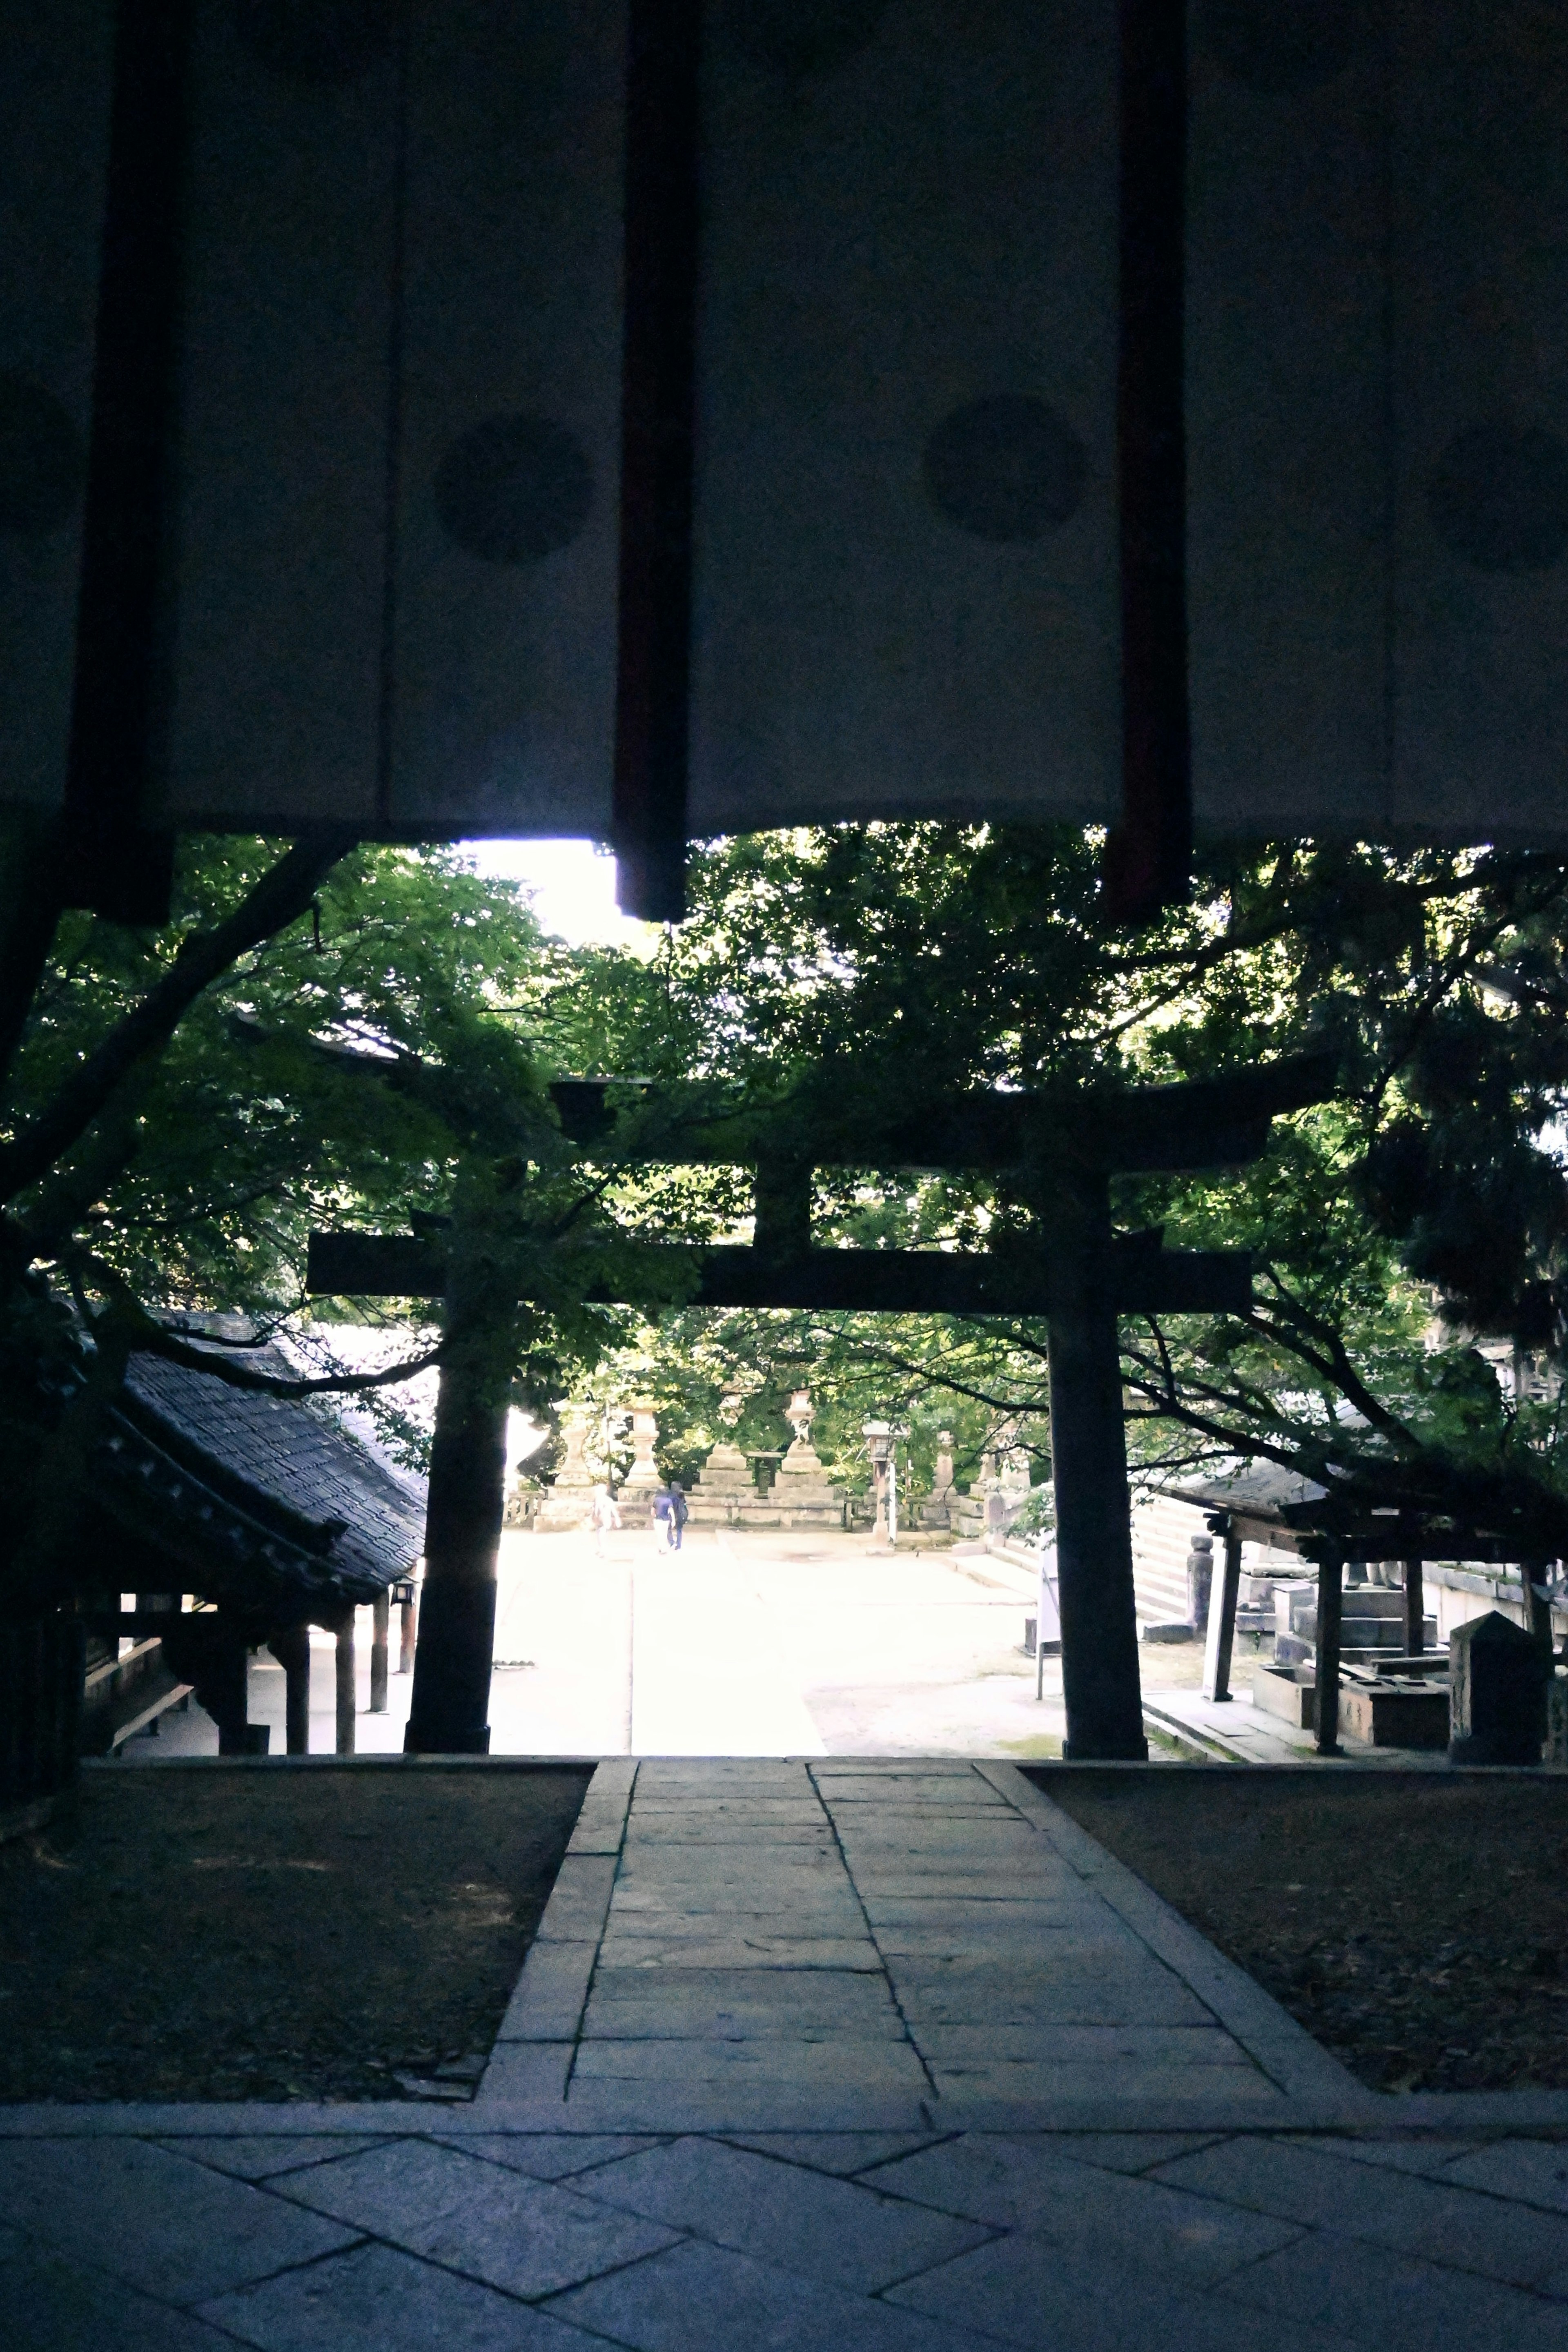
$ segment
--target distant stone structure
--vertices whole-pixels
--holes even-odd
[[[938,1451],[931,1494],[920,1507],[919,1524],[933,1530],[947,1529],[952,1526],[955,1507],[962,1498],[957,1496],[954,1485],[952,1432],[943,1429],[937,1433]]]
[[[766,1522],[786,1528],[845,1526],[845,1493],[828,1481],[825,1468],[809,1440],[814,1412],[808,1390],[795,1391],[784,1412],[795,1434],[765,1500]]]
[[[723,1399],[720,1410],[721,1425],[726,1432],[712,1447],[689,1496],[689,1523],[699,1526],[730,1526],[742,1524],[746,1507],[760,1499],[746,1456],[733,1442],[732,1433],[740,1412],[742,1399],[732,1392]]]
[[[1458,1628],[1449,1640],[1450,1759],[1456,1762],[1486,1765],[1534,1765],[1540,1762],[1547,1729],[1548,1691],[1553,1675],[1550,1648],[1495,1610]]]
[[[595,1486],[599,1482],[584,1458],[588,1424],[587,1409],[573,1406],[563,1409],[561,1428],[565,1452],[561,1466],[542,1497],[533,1523],[537,1532],[559,1532],[584,1526],[589,1520]]]
[[[658,1434],[658,1420],[652,1403],[646,1399],[635,1401],[631,1407],[631,1433],[634,1453],[633,1464],[619,1491],[623,1504],[634,1507],[650,1501],[664,1483],[654,1455]]]
[[[538,1480],[526,1476],[519,1476],[507,1490],[503,1508],[503,1528],[512,1531],[531,1529],[534,1526],[542,1502],[542,1491]]]

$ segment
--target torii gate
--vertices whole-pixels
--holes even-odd
[[[1056,1493],[1068,1758],[1073,1759],[1144,1758],[1117,1318],[1122,1313],[1242,1311],[1251,1297],[1251,1254],[1166,1251],[1158,1234],[1113,1234],[1109,1185],[1111,1175],[1241,1165],[1262,1155],[1273,1117],[1324,1098],[1333,1085],[1332,1057],[1311,1055],[1188,1085],[1118,1090],[947,1094],[910,1115],[868,1119],[842,1072],[820,1072],[782,1104],[714,1118],[711,1094],[695,1087],[649,1087],[642,1097],[672,1113],[689,1101],[694,1117],[681,1142],[617,1140],[610,1081],[564,1081],[552,1089],[566,1133],[606,1161],[750,1165],[755,1170],[755,1238],[749,1247],[644,1244],[633,1263],[647,1265],[648,1298],[666,1291],[671,1265],[691,1267],[698,1282],[687,1303],[704,1307],[1044,1317],[1047,1325],[1052,1457]],[[809,1234],[812,1168],[832,1164],[903,1169],[1010,1170],[1049,1213],[1049,1232],[992,1253],[815,1249]],[[450,1752],[484,1752],[501,1473],[495,1447],[489,1587],[440,1596],[438,1617],[422,1622],[408,1746]],[[443,1246],[423,1238],[344,1232],[311,1234],[306,1286],[316,1295],[442,1297],[447,1286]],[[637,1304],[635,1274],[618,1282],[616,1302]]]

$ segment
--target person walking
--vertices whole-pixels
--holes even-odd
[[[657,1550],[667,1551],[676,1549],[672,1519],[672,1499],[668,1486],[658,1489],[653,1498],[651,1511]]]
[[[678,1482],[670,1479],[668,1489],[669,1499],[668,1546],[671,1550],[679,1552],[682,1547],[682,1532],[689,1516],[688,1503],[683,1491]]]
[[[589,1522],[594,1531],[595,1556],[601,1559],[606,1557],[605,1537],[608,1532],[620,1529],[622,1523],[620,1512],[606,1485],[599,1484],[595,1487]]]

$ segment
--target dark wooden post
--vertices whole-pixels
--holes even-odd
[[[390,1602],[386,1591],[383,1590],[375,1598],[373,1606],[373,1630],[371,1659],[369,1713],[387,1712],[388,1657]]]
[[[1405,1595],[1404,1633],[1405,1654],[1412,1657],[1422,1655],[1425,1650],[1425,1619],[1423,1559],[1415,1558],[1404,1560]]]
[[[483,1754],[489,1751],[488,1710],[493,1649],[497,1562],[504,1505],[508,1401],[492,1397],[475,1371],[459,1358],[442,1365],[430,1462],[426,1541],[426,1573],[420,1610],[411,1713],[404,1741],[406,1753]]]
[[[1318,1560],[1318,1589],[1316,1627],[1316,1748],[1321,1756],[1339,1755],[1339,1707],[1343,1555],[1337,1544],[1324,1545]]]
[[[1236,1620],[1238,1602],[1242,1542],[1226,1520],[1223,1527],[1223,1560],[1211,1594],[1202,1695],[1206,1698],[1227,1702],[1231,1697],[1230,1681]]]
[[[243,1634],[222,1624],[220,1620],[207,1643],[205,1682],[197,1685],[198,1701],[215,1719],[219,1732],[219,1756],[255,1754],[264,1742],[251,1738],[247,1715],[248,1687],[248,1649]]]
[[[1109,1181],[1087,1173],[1049,1204],[1057,1244],[1048,1325],[1051,1444],[1058,1528],[1058,1592],[1067,1734],[1063,1752],[1066,1759],[1146,1759],[1140,1683],[1122,1396],[1116,1315],[1110,1283]]]
[[[336,1723],[335,1752],[340,1757],[354,1755],[356,1736],[356,1674],[354,1615],[352,1611],[336,1633],[335,1668]]]
[[[285,1706],[286,1752],[290,1756],[309,1753],[310,1649],[309,1626],[300,1625],[269,1635],[268,1647],[285,1672]]]
[[[810,1161],[777,1157],[759,1164],[753,1176],[753,1246],[773,1265],[785,1265],[804,1259],[810,1251],[814,1170]]]
[[[400,1614],[400,1643],[398,1672],[403,1675],[412,1675],[415,1662],[417,1601],[417,1590],[411,1579],[407,1590],[410,1597],[402,1601]]]

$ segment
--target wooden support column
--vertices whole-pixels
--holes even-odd
[[[285,1720],[286,1753],[292,1756],[309,1753],[310,1650],[309,1626],[300,1625],[269,1635],[268,1645],[285,1672]]]
[[[778,1155],[758,1165],[753,1175],[753,1247],[773,1266],[789,1265],[808,1260],[811,1247],[811,1215],[814,1172],[811,1163]]]
[[[336,1717],[335,1753],[341,1757],[354,1755],[356,1740],[356,1674],[354,1614],[351,1612],[337,1631],[335,1653]]]
[[[1146,1759],[1140,1683],[1122,1397],[1116,1314],[1109,1277],[1110,1235],[1108,1179],[1086,1173],[1049,1205],[1056,1247],[1048,1329],[1051,1444],[1058,1528],[1058,1593],[1067,1726],[1065,1759]]]
[[[1226,1521],[1223,1530],[1223,1558],[1212,1588],[1206,1636],[1203,1694],[1205,1698],[1227,1702],[1232,1696],[1230,1683],[1243,1541]]]
[[[1412,1657],[1423,1655],[1425,1645],[1424,1562],[1419,1557],[1404,1560],[1404,1640],[1405,1654]]]
[[[481,1755],[489,1752],[488,1710],[493,1649],[497,1562],[504,1506],[507,1400],[493,1398],[460,1356],[441,1369],[431,1452],[425,1551],[426,1568],[405,1752]]]
[[[1339,1707],[1343,1568],[1343,1556],[1337,1545],[1326,1544],[1318,1559],[1318,1590],[1316,1628],[1316,1748],[1321,1756],[1339,1755]]]
[[[403,1675],[413,1675],[415,1660],[417,1605],[416,1588],[412,1588],[415,1596],[403,1601],[400,1608],[400,1644],[398,1672]]]
[[[267,1753],[269,1727],[247,1724],[248,1647],[244,1631],[233,1625],[221,1612],[204,1612],[170,1613],[168,1633],[163,1634],[165,1654],[178,1679],[193,1685],[198,1702],[213,1718],[218,1729],[220,1757]]]
[[[388,1657],[390,1603],[388,1593],[384,1590],[376,1596],[373,1605],[373,1631],[371,1660],[369,1713],[385,1713],[388,1709]]]

